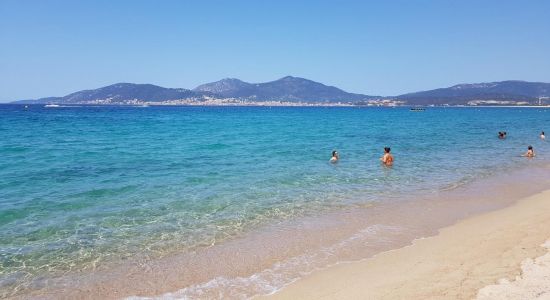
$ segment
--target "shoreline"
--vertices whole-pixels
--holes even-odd
[[[398,249],[386,251],[369,258],[353,262],[343,262],[309,274],[289,284],[271,295],[254,297],[256,299],[438,299],[473,299],[481,288],[497,284],[501,279],[512,280],[521,274],[521,264],[527,259],[539,257],[548,251],[542,246],[550,237],[550,189],[534,195],[521,199],[509,206],[463,219],[452,225],[440,229],[436,235],[414,240],[412,244]]]
[[[110,265],[87,274],[52,279],[46,288],[11,296],[15,299],[33,298],[50,299],[71,299],[85,297],[108,299],[157,299],[201,298],[206,295],[230,298],[248,298],[286,290],[284,286],[292,286],[318,272],[324,272],[342,264],[361,262],[385,253],[404,249],[428,236],[437,236],[439,228],[453,227],[464,220],[515,205],[519,199],[527,198],[549,189],[548,166],[520,168],[512,172],[479,179],[450,191],[443,191],[430,198],[416,198],[397,202],[345,210],[310,218],[303,218],[254,231],[242,237],[205,249],[199,253],[177,253],[161,259],[137,258],[120,265]],[[530,184],[520,184],[516,178],[524,178]]]

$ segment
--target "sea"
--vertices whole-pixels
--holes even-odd
[[[550,107],[430,107],[422,111],[412,111],[407,107],[314,107],[86,106],[0,105],[0,298],[77,298],[85,294],[93,298],[166,299],[245,299],[271,293],[312,272],[337,263],[368,258],[372,255],[409,244],[413,239],[437,233],[437,229],[472,214],[508,205],[516,199],[550,187],[550,144],[539,137],[541,131],[550,131]],[[392,168],[379,163],[384,147],[390,147],[395,160]],[[530,159],[520,156],[532,145],[537,157]],[[334,149],[340,153],[339,163],[328,163]],[[507,139],[498,139],[498,131],[507,131]]]

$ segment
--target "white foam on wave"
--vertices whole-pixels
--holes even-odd
[[[275,263],[269,268],[248,277],[237,277],[233,278],[221,277],[217,277],[209,281],[184,288],[172,293],[168,293],[153,297],[144,297],[132,296],[125,299],[129,300],[162,299],[162,300],[185,299],[247,299],[257,295],[266,295],[274,293],[283,287],[314,271],[338,262],[332,262],[332,260],[339,250],[345,249],[350,243],[366,241],[367,238],[371,238],[382,232],[385,234],[400,231],[400,227],[376,224],[361,230],[346,239],[328,247],[324,247],[313,253],[305,254],[287,259],[286,261]]]

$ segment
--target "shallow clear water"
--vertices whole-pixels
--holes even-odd
[[[0,271],[0,295],[10,295],[19,289],[36,288],[37,278],[52,277],[72,271],[92,270],[99,266],[143,253],[157,257],[217,244],[267,224],[378,202],[400,201],[406,197],[452,189],[478,179],[534,162],[520,157],[530,143],[538,154],[536,161],[547,161],[548,144],[537,137],[550,123],[550,110],[535,108],[430,108],[423,112],[411,112],[406,108],[337,108],[179,107],[53,107],[0,105]],[[378,160],[384,146],[391,146],[396,165],[390,169],[381,166]],[[327,163],[334,148],[340,152],[341,161],[335,165]],[[508,131],[507,140],[496,139],[497,131]]]

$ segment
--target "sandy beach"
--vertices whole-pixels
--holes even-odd
[[[431,108],[421,114],[413,114],[407,109],[291,108],[131,107],[89,107],[25,110],[18,106],[8,106],[0,128],[11,128],[3,141],[2,194],[0,218],[0,298],[29,299],[245,299],[272,294],[297,298],[330,296],[344,298],[379,298],[389,291],[388,299],[416,293],[418,299],[448,293],[452,299],[473,297],[478,290],[507,278],[512,283],[484,289],[483,295],[521,286],[530,276],[513,284],[524,259],[539,257],[548,250],[539,246],[548,240],[547,207],[515,208],[492,218],[488,215],[464,229],[445,229],[438,238],[439,230],[476,216],[508,207],[550,188],[549,144],[539,138],[539,129],[550,122],[548,111],[535,109],[503,109]],[[390,131],[397,134],[391,144],[397,163],[391,168],[382,167],[379,160]],[[327,161],[333,148],[325,142],[333,139],[342,156],[337,165]],[[537,152],[535,160],[520,157],[530,143]],[[499,140],[494,133],[505,129],[510,132],[509,139]],[[519,241],[528,230],[542,235]],[[537,269],[537,264],[524,264],[525,270]],[[186,153],[195,153],[192,162]]]
[[[291,284],[274,294],[265,298],[274,299],[474,299],[550,299],[550,267],[547,241],[550,237],[550,190],[520,200],[509,207],[465,219],[454,225],[441,229],[436,236],[415,240],[410,246],[382,253],[371,258],[356,262],[342,263],[313,273]]]

